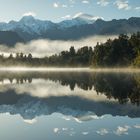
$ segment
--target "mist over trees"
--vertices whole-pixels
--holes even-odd
[[[38,58],[34,58],[30,52],[28,55],[21,53],[16,53],[16,56],[13,56],[13,54],[10,54],[9,57],[4,57],[4,54],[0,55],[0,66],[33,66],[38,67],[43,66],[41,67],[50,66],[63,66],[63,67],[67,66],[80,67],[84,66],[85,67],[89,66],[92,60],[93,52],[93,51],[92,47],[90,47],[86,46],[81,48],[76,51],[74,47],[75,46],[71,46],[69,50],[70,51],[63,51],[59,54],[56,54],[49,57]]]
[[[104,43],[97,43],[97,44],[94,48],[94,49],[90,46],[85,46],[77,50],[76,51],[74,46],[71,46],[69,50],[67,51],[63,51],[59,54],[55,54],[51,56],[48,57],[38,58],[33,57],[31,53],[27,54],[20,53],[16,53],[16,55],[11,54],[7,57],[5,57],[2,53],[0,56],[0,66],[25,66],[44,67],[48,66],[67,67],[117,67],[127,67],[131,66],[136,67],[140,67],[140,32],[136,32],[138,33],[133,34],[130,36],[123,34],[119,35],[119,37],[113,40],[109,39]]]

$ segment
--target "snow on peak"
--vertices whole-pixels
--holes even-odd
[[[25,15],[18,21],[12,21],[8,23],[0,23],[0,30],[5,31],[9,30],[14,31],[20,32],[18,31],[27,32],[29,34],[34,35],[35,33],[39,35],[45,32],[49,29],[53,29],[58,28],[62,29],[67,28],[74,26],[86,25],[87,24],[92,24],[98,19],[104,19],[100,17],[96,17],[88,14],[81,13],[77,13],[73,18],[69,20],[65,20],[59,23],[54,23],[50,21],[45,20],[47,21],[37,19],[32,15],[31,14]]]
[[[100,19],[104,19],[102,17],[89,15],[90,14],[85,14],[81,12],[79,13],[78,13],[74,16],[73,17],[71,20],[65,20],[59,23],[60,28],[65,28],[69,27],[82,25],[89,24],[93,24],[96,20]]]
[[[95,16],[87,14],[81,13],[82,12],[78,13],[72,18],[74,19],[78,19],[86,21],[90,23],[94,23],[95,21],[99,19],[103,19],[103,17]]]

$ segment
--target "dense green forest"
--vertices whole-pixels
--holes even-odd
[[[37,67],[42,66],[47,66],[74,67],[125,67],[130,67],[128,66],[136,67],[140,67],[140,31],[136,33],[129,36],[125,34],[122,34],[118,36],[120,37],[114,39],[114,40],[109,39],[104,43],[97,43],[97,44],[94,48],[94,49],[90,46],[85,46],[77,50],[75,50],[74,45],[70,47],[69,51],[63,51],[59,54],[56,54],[48,57],[38,58],[33,57],[31,53],[27,55],[22,53],[17,53],[15,57],[12,53],[8,56],[10,57],[5,57],[2,53],[0,56],[0,66],[33,66]]]
[[[100,44],[98,42],[94,49],[94,52],[92,60],[92,65],[98,67],[121,67],[132,66],[136,66],[140,67],[140,32],[135,33],[137,34],[133,34],[130,36],[128,36],[124,34],[119,35],[119,37],[113,40],[110,39],[105,42],[107,43]]]

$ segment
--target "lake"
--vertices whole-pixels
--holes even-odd
[[[75,140],[106,140],[133,140],[131,139],[139,140],[140,136],[140,72],[102,72],[89,71],[87,70],[69,71],[60,70],[46,71],[7,71],[1,70],[0,75],[0,140]]]

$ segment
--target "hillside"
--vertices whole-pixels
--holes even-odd
[[[12,46],[19,42],[24,42],[24,41],[16,32],[10,31],[0,31],[0,44],[9,45],[7,46]]]

